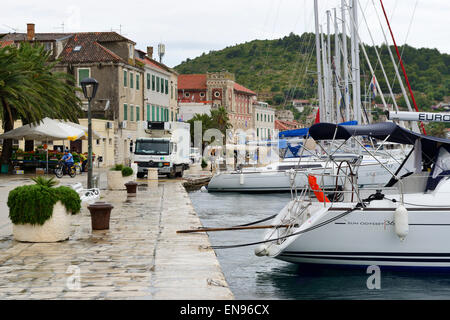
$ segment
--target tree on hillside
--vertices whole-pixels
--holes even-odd
[[[75,93],[76,89],[73,85],[74,81],[73,77],[66,73],[53,71],[57,61],[50,62],[50,52],[44,50],[44,45],[35,45],[23,42],[19,48],[12,46],[7,46],[0,49],[0,114],[3,128],[5,132],[14,129],[14,121],[21,119],[23,123],[37,123],[46,117],[68,120],[78,123],[78,118],[81,114],[81,102]],[[3,144],[1,162],[5,164],[9,162],[12,152],[12,139],[4,139]]]

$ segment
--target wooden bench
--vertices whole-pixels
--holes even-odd
[[[100,189],[96,188],[88,189],[84,189],[81,183],[77,183],[71,186],[71,188],[77,192],[80,196],[81,201],[84,202],[92,202],[95,200],[100,198]]]

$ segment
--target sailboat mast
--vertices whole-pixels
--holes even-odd
[[[328,107],[329,111],[329,118],[330,122],[335,122],[333,118],[334,118],[334,114],[333,114],[332,110],[334,110],[334,96],[332,71],[331,60],[331,35],[330,31],[331,27],[331,13],[328,9],[326,12],[327,16],[327,61],[328,83],[329,103]]]
[[[351,24],[351,28],[352,32],[351,34],[352,52],[352,64],[353,98],[353,104],[355,115],[356,121],[361,125],[361,100],[360,77],[360,72],[359,49],[359,40],[357,35],[358,21],[357,15],[358,11],[357,5],[358,1],[356,0],[352,0],[352,9],[351,13],[353,24]]]
[[[335,7],[333,10],[334,14],[335,42],[335,52],[334,61],[336,73],[335,82],[335,88],[336,102],[335,100],[336,108],[336,123],[340,123],[340,103],[341,99],[340,86],[341,72],[340,63],[341,57],[340,53],[339,36],[339,32],[337,20],[337,11]]]
[[[330,103],[329,94],[329,79],[328,75],[329,75],[327,63],[326,52],[327,49],[324,41],[323,34],[322,26],[320,26],[321,45],[322,47],[322,56],[323,74],[324,80],[325,108],[325,120],[326,122],[330,122],[330,115],[329,110],[330,106],[329,101]]]
[[[348,59],[347,54],[348,56],[347,45],[346,20],[346,4],[345,0],[341,0],[342,10],[341,14],[342,20],[342,27],[343,59],[344,82],[345,89],[345,94],[344,98],[345,100],[345,117],[346,117],[345,121],[350,121],[350,101],[348,75]]]
[[[318,0],[314,0],[314,6],[315,26],[315,30],[316,52],[317,75],[318,83],[318,92],[319,108],[320,122],[325,122],[325,113],[324,106],[322,78],[321,65],[321,51],[319,35],[319,30],[318,7]]]
[[[380,1],[385,18],[392,38],[401,67],[404,74],[405,80],[409,90],[416,112],[419,112],[414,96],[413,92],[410,85],[403,63],[402,59],[397,46],[387,15],[383,4],[382,0],[380,0]],[[422,131],[426,136],[426,134],[425,128],[422,121],[421,124],[420,122]]]

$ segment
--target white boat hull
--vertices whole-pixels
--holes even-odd
[[[215,192],[261,192],[290,191],[292,186],[289,171],[245,171],[241,172],[225,172],[214,175],[208,185],[208,191]],[[358,171],[358,180],[357,184],[361,186],[381,186],[386,184],[391,177],[390,173],[383,168],[379,163],[374,162],[369,164],[361,165]],[[333,176],[324,176],[324,171],[330,174],[331,170],[325,170],[322,168],[315,168],[306,170],[297,170],[294,186],[298,188],[304,188],[308,183],[307,174],[317,175],[318,184],[325,189],[334,189],[336,186],[336,178]],[[386,162],[386,164],[393,173],[398,169],[400,163],[394,162]]]
[[[296,228],[290,229],[289,234],[300,233],[286,238],[281,242],[269,242],[263,245],[265,255],[285,261],[302,264],[346,265],[359,266],[373,265],[399,267],[425,267],[450,268],[450,204],[441,190],[438,196],[434,194],[415,194],[405,195],[405,203],[421,204],[426,203],[432,203],[434,207],[430,206],[421,207],[404,204],[408,211],[408,221],[409,232],[405,239],[401,240],[395,231],[394,212],[399,204],[388,200],[380,200],[372,201],[365,209],[356,209],[343,217],[305,233],[301,231],[338,216],[351,208],[348,203],[336,203],[326,208],[323,204],[315,203],[310,207],[313,214]],[[280,229],[268,231],[264,239],[268,240],[285,236],[286,229]],[[276,225],[286,218],[288,208],[293,205],[292,200],[271,223]]]

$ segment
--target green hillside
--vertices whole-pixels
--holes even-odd
[[[292,33],[282,39],[270,40],[256,40],[228,47],[218,51],[211,51],[193,59],[188,59],[175,67],[176,71],[183,74],[212,72],[225,70],[235,74],[237,82],[257,92],[260,100],[265,100],[272,104],[282,106],[292,98],[305,99],[317,97],[315,39],[314,33],[304,33],[301,37]],[[450,55],[441,53],[436,49],[421,48],[417,49],[406,45],[398,48],[403,54],[403,58],[409,79],[420,108],[427,111],[432,105],[441,101],[450,94]],[[388,90],[373,47],[366,46],[370,60],[375,69],[376,74],[384,93],[388,94]],[[391,83],[396,78],[386,45],[381,46],[378,50]],[[368,87],[371,77],[365,59],[361,50],[362,94],[364,94],[364,82]],[[393,86],[394,93],[402,93],[396,80]],[[334,36],[330,41],[334,48]],[[391,51],[395,54],[395,50],[392,46]],[[400,98],[401,106],[405,107]]]

